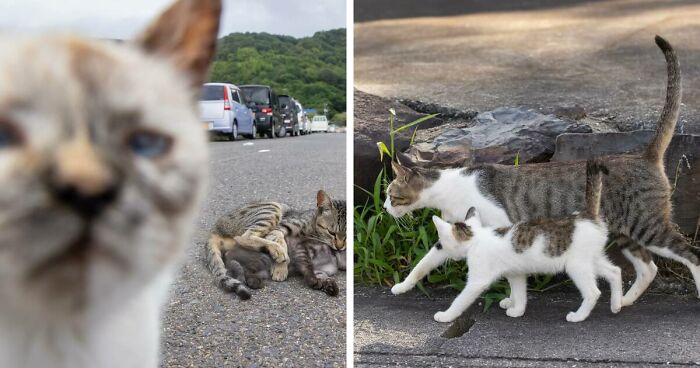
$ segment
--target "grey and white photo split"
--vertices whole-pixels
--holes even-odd
[[[700,367],[700,63],[700,3],[696,0],[153,0],[22,0],[0,0],[0,368],[373,367]]]

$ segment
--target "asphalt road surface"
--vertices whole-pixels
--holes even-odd
[[[555,292],[529,293],[526,314],[519,318],[509,318],[497,305],[484,312],[480,301],[454,323],[438,323],[433,320],[433,314],[448,307],[456,295],[454,291],[432,290],[430,297],[416,291],[397,296],[391,295],[387,288],[356,287],[354,314],[355,351],[354,358],[356,367],[400,366],[411,367],[535,367],[539,368],[588,367],[592,368],[615,367],[650,367],[655,366],[676,367],[700,365],[700,351],[697,337],[700,332],[700,301],[692,295],[667,295],[647,292],[632,306],[624,307],[619,314],[612,314],[609,309],[609,293],[605,289],[590,318],[580,323],[566,322],[564,316],[580,304],[580,295],[572,288]]]
[[[162,367],[189,367],[344,366],[346,359],[346,273],[337,274],[341,294],[334,298],[304,286],[302,280],[296,277],[281,283],[269,282],[264,289],[255,291],[251,300],[242,301],[216,287],[204,263],[203,250],[209,229],[220,215],[246,202],[261,199],[280,201],[299,208],[315,207],[315,194],[318,189],[324,189],[334,198],[345,198],[345,134],[318,134],[291,138],[244,140],[235,142],[219,141],[210,143],[210,192],[196,224],[197,228],[182,267],[172,288],[172,296],[167,304],[162,329]]]

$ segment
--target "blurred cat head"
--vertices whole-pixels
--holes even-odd
[[[220,0],[181,0],[173,5],[133,42],[120,44],[67,36],[18,37],[6,35],[0,36],[0,211],[0,298],[6,306],[18,310],[62,316],[77,314],[92,308],[126,300],[176,261],[189,236],[193,216],[203,196],[207,175],[206,138],[197,114],[195,100],[214,52],[221,8]]]

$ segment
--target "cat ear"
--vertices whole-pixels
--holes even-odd
[[[405,180],[410,174],[410,169],[408,169],[402,166],[400,162],[394,161],[391,162],[392,166],[392,170],[395,178],[400,178],[398,179]]]
[[[204,81],[212,58],[215,52],[222,5],[220,0],[178,0],[164,12],[143,32],[136,38],[135,43],[147,52],[161,56],[171,60],[177,68],[187,76],[192,86],[198,89]]]
[[[332,206],[332,201],[330,197],[325,191],[321,190],[320,189],[317,193],[317,208],[331,208]]]
[[[401,165],[406,168],[412,168],[416,166],[416,165],[411,158],[411,157],[406,154],[401,152],[397,152],[396,155],[396,161]]]
[[[437,215],[433,215],[432,219],[439,234],[442,234],[445,230],[449,231],[451,227],[451,225],[447,222],[443,220],[438,216]]]
[[[465,222],[476,215],[476,208],[472,206],[473,207],[470,207],[465,217]]]

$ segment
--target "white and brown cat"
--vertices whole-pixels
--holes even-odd
[[[196,99],[215,49],[221,6],[220,0],[178,0],[133,42],[120,44],[60,35],[31,37],[0,35],[0,367],[158,367],[161,306],[167,296],[170,279],[190,235],[193,219],[205,191],[207,174],[206,138],[197,116]]]

